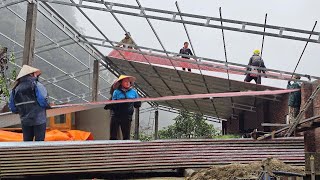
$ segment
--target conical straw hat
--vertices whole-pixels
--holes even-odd
[[[23,66],[20,71],[12,87],[13,88],[15,88],[18,84],[19,81],[18,80],[23,77],[29,74],[33,73],[37,73],[37,75],[40,75],[41,73],[42,72],[38,69],[27,65],[23,65]]]
[[[23,65],[23,66],[18,75],[16,79],[16,80],[20,79],[20,78],[32,73],[36,73],[35,72],[39,75],[41,74],[41,71],[38,69],[27,65]]]
[[[114,82],[113,87],[115,89],[117,89],[120,85],[120,81],[126,78],[128,78],[131,83],[132,86],[133,84],[136,80],[136,78],[132,76],[122,75],[120,75],[118,79]]]

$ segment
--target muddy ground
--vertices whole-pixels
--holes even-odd
[[[262,167],[265,166],[267,171],[272,175],[272,171],[282,171],[295,173],[304,174],[304,167],[300,167],[292,166],[288,165],[277,159],[271,158],[266,159],[260,162],[256,162],[248,164],[235,164],[220,166],[213,166],[207,169],[203,169],[193,173],[190,177],[186,178],[188,180],[231,180],[239,178],[247,178],[245,179],[257,178],[260,173],[263,169]]]

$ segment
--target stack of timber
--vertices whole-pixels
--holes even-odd
[[[0,143],[0,177],[37,175],[46,175],[76,173],[113,172],[123,172],[145,170],[158,170],[188,168],[202,168],[209,167],[213,165],[221,165],[233,163],[248,163],[262,160],[271,157],[277,158],[282,161],[291,165],[304,166],[305,160],[303,138],[289,138],[279,138],[271,140],[257,141],[249,139],[237,139],[205,140],[201,139],[193,140],[162,140],[146,142],[134,141],[95,141],[73,142],[62,142]]]

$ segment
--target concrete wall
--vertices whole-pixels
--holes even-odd
[[[239,132],[239,117],[235,118],[233,118],[227,119],[229,120],[222,125],[224,126],[223,129],[226,129],[226,134],[238,134]]]
[[[283,95],[280,101],[276,101],[256,99],[256,112],[244,111],[236,111],[237,118],[234,118],[229,120],[225,123],[224,127],[228,127],[226,128],[226,132],[229,134],[242,134],[246,132],[247,134],[250,130],[252,132],[253,129],[257,129],[260,131],[270,131],[273,129],[271,128],[264,128],[260,125],[263,123],[286,123],[286,116],[288,112],[288,108],[287,104],[288,100],[288,95]],[[242,120],[243,122],[243,131],[241,128]]]
[[[86,131],[88,131],[92,133],[94,137],[94,140],[105,140],[109,139],[110,129],[110,118],[109,111],[107,111],[102,108],[97,108],[99,109],[95,109],[79,112],[78,111],[75,115],[75,121],[76,129]]]

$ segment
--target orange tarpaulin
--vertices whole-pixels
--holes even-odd
[[[51,130],[46,132],[45,141],[76,141],[93,140],[93,137],[91,133],[89,132],[82,131],[78,130],[70,130],[66,132],[62,132],[58,130]],[[21,141],[23,140],[23,136],[22,133],[18,133],[7,131],[0,130],[0,142],[14,142]]]

